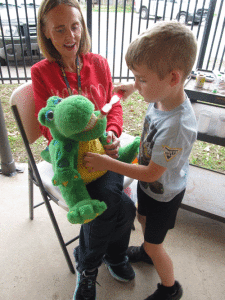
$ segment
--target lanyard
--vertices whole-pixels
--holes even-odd
[[[77,55],[76,62],[77,68],[78,84],[78,94],[82,95],[81,82],[80,69],[80,65],[78,56]],[[63,65],[59,63],[59,65],[61,69],[63,77],[67,87],[68,92],[70,96],[72,95],[72,91],[69,84],[65,71]]]

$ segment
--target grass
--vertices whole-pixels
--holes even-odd
[[[0,96],[2,107],[3,108],[5,121],[8,134],[8,138],[14,160],[19,163],[27,162],[27,156],[25,152],[21,137],[17,129],[15,121],[9,105],[9,99],[12,92],[19,84],[4,85],[0,85]],[[207,143],[200,141],[196,141],[189,158],[191,164],[197,165],[203,167],[220,172],[225,173],[225,147]],[[128,99],[122,103],[124,114],[124,132],[125,132],[134,136],[138,136],[141,134],[143,121],[147,106],[142,97],[136,92]],[[43,137],[32,145],[32,149],[36,160],[40,162],[40,152],[45,148],[47,144]]]
[[[101,4],[100,11],[103,12],[107,12],[107,10],[110,12],[115,12],[115,5],[109,5],[109,7],[106,6],[108,5],[105,5]],[[126,7],[125,12],[127,13],[131,13],[132,11],[132,6],[133,5],[130,4],[126,5]],[[119,13],[124,11],[124,6],[120,4],[118,4],[117,8],[117,12]],[[96,5],[92,6],[92,11],[97,12],[99,12],[99,6],[98,4],[94,4]],[[86,5],[83,5],[84,8],[86,8]]]

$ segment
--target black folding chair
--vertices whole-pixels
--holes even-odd
[[[37,164],[36,164],[30,145],[34,143],[41,135],[38,122],[34,115],[35,110],[32,86],[31,82],[23,84],[14,90],[10,99],[10,104],[23,140],[28,156],[28,169],[29,213],[30,219],[33,220],[34,214],[34,208],[36,208],[43,204],[45,204],[54,228],[71,273],[75,273],[74,267],[68,252],[67,246],[78,239],[79,239],[79,235],[67,242],[64,241],[62,234],[60,230],[54,213],[50,203],[51,200],[66,211],[69,211],[68,207],[63,198],[58,187],[53,186],[51,181],[53,174],[52,165],[47,162],[43,161]],[[44,201],[34,206],[33,195],[33,184],[39,187],[41,193]]]
[[[29,211],[30,219],[33,220],[34,212],[34,208],[36,208],[43,204],[45,204],[54,228],[71,273],[75,273],[73,264],[67,250],[67,246],[78,239],[79,239],[79,235],[67,242],[64,241],[55,216],[50,203],[51,200],[68,212],[70,210],[62,197],[59,188],[53,185],[51,180],[54,174],[51,164],[45,161],[36,164],[30,145],[34,143],[41,135],[38,121],[34,116],[35,108],[31,81],[23,84],[14,90],[10,99],[10,104],[23,140],[28,156],[28,179],[29,189],[28,187],[29,195]],[[44,201],[34,206],[33,195],[33,184],[39,187],[41,193]],[[122,145],[130,142],[134,138],[124,133],[121,140]],[[132,183],[133,179],[126,177],[125,176],[123,188],[125,189]]]

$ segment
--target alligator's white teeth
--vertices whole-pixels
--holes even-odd
[[[98,119],[97,118],[95,114],[93,112],[91,116],[91,117],[87,125],[86,126],[83,131],[87,131],[90,130],[94,128],[96,124]]]

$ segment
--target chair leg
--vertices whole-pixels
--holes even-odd
[[[58,227],[58,224],[56,228],[54,225],[53,225],[56,231],[57,236],[62,249],[66,260],[69,268],[72,273],[75,274],[75,270],[72,262],[68,252],[67,248],[63,239],[60,231]]]
[[[72,273],[74,274],[75,272],[73,264],[70,257],[65,243],[63,239],[62,235],[55,217],[47,195],[45,191],[41,187],[41,193],[48,212],[54,228],[59,242],[66,260],[69,268]],[[34,186],[33,179],[33,172],[30,164],[28,162],[28,170],[29,198],[29,207],[30,219],[33,220],[34,205],[33,196],[33,184]]]
[[[51,206],[48,199],[47,194],[43,195],[45,199],[44,200],[45,203],[51,220],[56,233],[58,239],[63,252],[69,268],[72,273],[74,274],[75,272],[75,270],[72,262],[70,257],[65,243],[63,239],[62,235],[55,217]]]
[[[33,219],[34,204],[33,199],[33,173],[32,169],[30,165],[30,163],[28,163],[28,186],[29,192],[28,190],[29,198],[29,216],[32,221]]]

